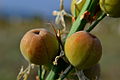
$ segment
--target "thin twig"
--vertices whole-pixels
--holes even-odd
[[[67,75],[73,68],[72,64],[71,66],[70,64],[66,69],[60,76],[58,80],[63,80]]]
[[[101,20],[107,15],[104,13],[102,13],[102,15],[90,26],[88,30],[85,31],[90,32]]]
[[[39,65],[38,74],[40,80],[44,80],[42,78],[42,67],[43,66]]]

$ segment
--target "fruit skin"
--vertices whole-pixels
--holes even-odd
[[[51,33],[44,29],[40,29],[42,28],[38,29],[33,29],[27,32],[23,37],[20,43],[20,49],[22,53],[22,54],[25,58],[25,59],[31,63],[33,63],[39,65],[47,64],[51,62],[52,62],[52,61],[55,57],[57,54],[57,52],[59,48],[59,44],[55,36]]]
[[[103,11],[108,14],[109,14],[109,16],[117,18],[118,17],[120,17],[120,0],[100,0],[100,2],[99,3],[102,10]]]
[[[71,5],[71,12],[74,17],[77,17],[79,14],[86,0],[82,0],[81,2],[77,2],[77,0],[72,0]],[[76,5],[78,9],[76,9],[75,8],[75,3]],[[76,16],[75,14],[75,10],[76,10]]]
[[[91,34],[87,32],[83,31],[78,31],[80,32],[77,32],[71,35],[71,36],[66,39],[65,46],[65,54],[69,62],[75,67],[79,69],[86,69],[96,64],[100,60],[102,53],[102,47],[100,42],[98,38]]]
[[[84,75],[89,79],[92,80],[99,80],[100,76],[100,72],[101,72],[100,68],[100,64],[97,64],[87,69],[83,70]]]

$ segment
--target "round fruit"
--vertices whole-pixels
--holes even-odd
[[[91,34],[87,32],[83,31],[78,31],[80,32],[77,32],[71,35],[71,36],[66,39],[65,46],[65,54],[69,62],[75,67],[79,69],[86,69],[96,64],[100,60],[102,53],[102,47],[100,42],[98,38]]]
[[[83,1],[79,0],[80,1],[76,0],[72,0],[71,5],[71,12],[74,17],[77,17],[79,14],[86,0],[81,0]],[[75,6],[76,4],[76,8]]]
[[[100,4],[101,9],[106,13],[110,15],[108,16],[115,17],[120,17],[120,0],[100,0],[99,4]]]
[[[20,49],[22,53],[26,60],[30,62],[31,63],[38,64],[36,65],[41,65],[49,63],[54,59],[57,54],[57,52],[59,48],[59,44],[55,36],[51,33],[44,29],[33,29],[29,31],[23,36],[23,37],[20,43]]]
[[[92,80],[99,80],[100,76],[100,64],[97,64],[87,69],[83,70],[84,75],[89,79]]]

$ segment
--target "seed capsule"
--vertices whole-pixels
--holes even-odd
[[[102,53],[102,47],[100,42],[98,38],[91,34],[87,32],[83,31],[78,31],[80,32],[77,32],[71,35],[71,36],[66,39],[65,46],[65,54],[69,62],[75,67],[79,69],[86,69],[96,64],[100,60]]]
[[[120,0],[100,0],[100,2],[99,3],[102,10],[103,11],[108,14],[109,14],[109,16],[113,17],[117,17],[115,18],[120,17]]]
[[[23,37],[20,43],[20,49],[22,53],[22,54],[25,58],[25,59],[31,63],[33,63],[39,65],[47,64],[51,62],[52,62],[57,54],[58,48],[59,50],[59,45],[57,40],[55,36],[56,35],[54,35],[46,30],[44,29],[33,29],[29,31],[23,36]]]

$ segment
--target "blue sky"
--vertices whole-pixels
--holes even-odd
[[[58,11],[59,5],[59,0],[0,0],[0,11],[6,11],[10,13],[17,14],[21,13],[32,14],[33,13],[34,14],[35,13],[44,15],[49,16],[51,15],[52,17],[52,11],[57,9]],[[65,8],[68,10],[70,8],[70,4],[71,0],[64,0]]]

